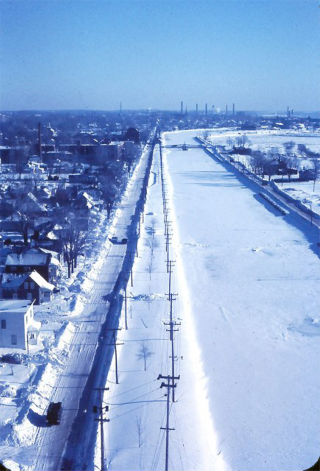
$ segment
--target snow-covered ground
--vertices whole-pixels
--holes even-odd
[[[320,355],[320,303],[319,290],[320,270],[319,257],[310,247],[317,242],[315,233],[297,218],[293,227],[285,217],[277,216],[260,202],[249,187],[198,148],[185,152],[175,149],[165,151],[173,190],[173,200],[181,242],[179,250],[183,260],[195,334],[200,346],[211,412],[218,439],[219,449],[228,469],[241,470],[288,470],[305,469],[316,461],[320,453],[319,411],[320,407],[320,377],[317,372]],[[165,135],[166,144],[193,143],[197,131],[169,133]],[[192,415],[192,408],[184,412]]]
[[[281,150],[284,143],[291,141],[297,145],[302,144],[306,145],[312,152],[320,152],[320,132],[304,132],[289,130],[277,131],[279,130],[263,130],[251,131],[237,130],[229,131],[225,129],[221,130],[217,129],[212,132],[210,131],[205,131],[208,135],[209,139],[216,145],[227,145],[227,140],[230,139],[236,140],[238,136],[246,135],[250,142],[250,147],[253,149],[266,151],[273,147],[277,147]]]
[[[314,187],[314,181],[302,182],[292,182],[277,183],[279,188],[287,193],[292,197],[300,201],[310,209],[316,213],[320,214],[320,185],[318,181]]]
[[[167,298],[169,276],[166,269],[166,257],[159,162],[159,150],[156,148],[152,170],[149,183],[148,196],[138,249],[139,256],[135,262],[133,270],[133,287],[128,282],[128,330],[125,330],[124,311],[122,321],[122,330],[118,333],[119,351],[119,384],[115,384],[115,363],[111,368],[106,386],[110,388],[103,400],[111,407],[106,415],[111,421],[104,426],[105,446],[105,458],[110,470],[163,470],[165,461],[165,431],[160,428],[166,426],[166,388],[159,388],[163,380],[156,380],[159,374],[165,376],[171,373],[171,354],[168,327],[165,323],[169,321],[169,302]],[[176,390],[176,402],[170,404],[170,427],[175,429],[170,432],[169,451],[169,470],[221,470],[225,468],[211,417],[207,398],[206,381],[202,368],[199,345],[194,333],[193,321],[188,308],[188,300],[181,261],[177,248],[178,235],[176,231],[173,211],[170,211],[173,236],[170,251],[170,258],[175,260],[172,277],[172,291],[178,295],[173,307],[175,320],[180,324],[175,335],[175,375],[180,375]],[[96,455],[96,466],[100,467],[100,438],[98,437]]]
[[[95,245],[90,255],[83,263],[83,270],[76,273],[71,281],[71,285],[65,284],[65,290],[74,287],[72,296],[65,300],[60,295],[49,305],[50,309],[46,313],[46,305],[40,306],[37,315],[43,322],[44,328],[42,334],[44,342],[43,351],[36,352],[22,365],[13,365],[13,370],[2,371],[1,380],[5,390],[5,395],[11,398],[1,400],[1,411],[2,429],[0,451],[2,461],[12,468],[46,470],[57,469],[77,410],[82,391],[86,383],[98,342],[101,326],[107,314],[109,303],[102,297],[111,292],[118,277],[126,250],[126,245],[112,245],[107,237],[116,234],[120,239],[126,236],[126,232],[140,194],[142,181],[145,171],[149,149],[146,148],[129,182],[120,204],[113,217],[111,227],[103,219],[94,227]],[[63,402],[63,413],[61,427],[45,427],[45,415],[50,400]],[[11,413],[2,413],[5,406]]]

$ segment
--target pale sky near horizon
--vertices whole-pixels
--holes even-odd
[[[38,109],[118,109],[121,100],[124,109],[156,108],[161,109],[179,109],[181,100],[192,110],[197,102],[201,108],[206,103],[222,108],[235,102],[237,109],[281,111],[288,106],[301,111],[320,111],[320,0],[0,0],[1,29],[0,38],[1,67],[0,76],[0,109],[5,110]]]

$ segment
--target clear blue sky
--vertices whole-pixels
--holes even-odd
[[[190,110],[197,102],[202,108],[205,102],[222,107],[235,101],[237,109],[258,110],[282,110],[288,105],[296,110],[320,110],[320,0],[70,0],[0,0],[1,28],[0,45],[1,61],[0,84],[0,108],[4,110],[33,109],[118,109],[120,100],[127,109],[149,108],[178,109],[182,99]]]

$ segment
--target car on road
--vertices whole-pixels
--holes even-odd
[[[108,239],[114,244],[127,244],[127,238],[118,239],[118,237],[114,236]]]
[[[51,402],[48,408],[46,417],[46,421],[48,425],[59,425],[61,420],[62,410],[62,403],[60,402],[56,402],[58,403]]]

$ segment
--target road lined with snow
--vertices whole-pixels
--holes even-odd
[[[106,239],[102,247],[99,258],[85,280],[86,300],[79,314],[70,319],[69,335],[65,335],[59,343],[59,348],[65,350],[66,359],[64,364],[50,369],[43,382],[47,381],[43,393],[38,390],[35,402],[31,403],[29,412],[22,423],[16,426],[15,434],[19,441],[20,449],[16,450],[16,461],[27,469],[48,471],[60,469],[62,456],[67,444],[74,420],[79,412],[79,406],[82,393],[86,385],[93,363],[101,334],[101,329],[106,319],[109,308],[109,302],[104,297],[112,292],[121,271],[128,245],[119,243],[113,244],[107,237],[115,234],[120,240],[127,235],[127,229],[131,223],[140,194],[148,162],[150,148],[147,146],[129,182],[125,193],[115,215],[110,234],[106,234]],[[60,426],[47,427],[45,423],[45,416],[48,405],[50,401],[57,402],[62,402],[63,412]],[[94,423],[95,417],[92,411],[84,409],[82,413],[91,415]],[[111,345],[108,350],[113,351]]]
[[[313,248],[317,243],[316,235],[305,222],[291,216],[282,216],[262,203],[245,181],[212,159],[202,149],[183,150],[173,149],[165,151],[169,174],[172,182],[172,196],[181,243],[180,248],[190,300],[190,308],[201,353],[211,411],[221,454],[229,469],[240,470],[288,470],[305,469],[315,462],[319,455],[320,431],[319,423],[320,395],[320,377],[317,373],[320,355],[319,337],[320,333],[320,261]],[[168,133],[163,136],[165,145],[193,144],[197,131]]]

